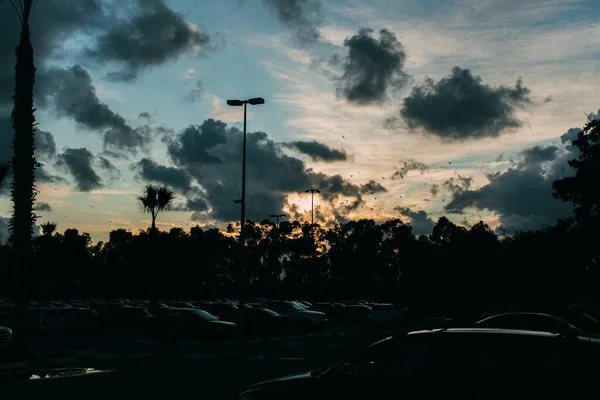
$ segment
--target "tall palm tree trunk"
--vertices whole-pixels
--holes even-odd
[[[35,121],[33,103],[33,90],[36,69],[35,67],[28,20],[32,2],[25,0],[20,18],[22,25],[20,41],[16,49],[15,84],[14,105],[12,116],[13,127],[15,131],[13,142],[14,153],[12,159],[13,180],[11,194],[13,202],[13,214],[11,222],[13,244],[15,253],[14,278],[13,294],[17,302],[15,309],[16,317],[15,348],[19,356],[26,357],[28,353],[28,328],[27,319],[28,295],[28,271],[31,260],[33,227],[36,217],[33,211],[36,193],[34,183],[36,161],[34,154],[34,143]]]

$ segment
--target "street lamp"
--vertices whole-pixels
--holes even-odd
[[[314,223],[314,194],[317,193],[317,194],[322,193],[317,189],[316,189],[311,186],[312,187],[306,190],[305,189],[305,193],[311,193],[311,230]]]
[[[286,215],[284,214],[270,214],[269,218],[276,218],[276,224],[278,228],[279,226],[279,219],[282,218],[286,217]]]
[[[244,106],[243,139],[242,179],[241,199],[234,202],[241,204],[240,234],[239,239],[239,262],[238,279],[239,301],[239,307],[240,315],[239,322],[240,332],[242,343],[245,339],[245,300],[244,291],[245,287],[244,283],[245,277],[245,237],[244,232],[245,220],[246,192],[245,194],[246,182],[246,159],[247,137],[246,133],[247,111],[247,104],[254,105],[264,104],[265,100],[259,97],[246,100],[227,100],[227,105],[232,106]]]

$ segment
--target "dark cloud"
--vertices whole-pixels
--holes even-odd
[[[452,194],[455,194],[470,189],[471,185],[472,179],[471,177],[462,177],[460,176],[456,178],[452,177],[446,180],[442,185],[444,187]]]
[[[144,119],[148,122],[151,122],[152,120],[152,119],[151,115],[147,112],[142,112],[138,115],[138,119]]]
[[[203,194],[196,196],[206,200],[210,209],[206,214],[219,221],[230,221],[239,219],[240,207],[232,201],[240,198],[241,194],[240,182],[242,153],[242,134],[239,129],[231,127],[220,121],[208,119],[202,125],[189,127],[168,140],[168,153],[175,166],[188,172],[204,190]],[[287,195],[295,193],[304,195],[304,190],[312,185],[320,190],[321,194],[315,196],[315,203],[332,203],[341,196],[361,199],[360,187],[347,181],[339,175],[331,176],[308,169],[303,161],[285,154],[281,144],[272,141],[265,132],[250,132],[247,136],[247,191],[246,205],[248,218],[255,220],[262,220],[271,214],[283,209],[287,202]]]
[[[183,15],[175,12],[164,4],[162,0],[138,0],[133,7],[132,14],[126,15],[112,23],[109,29],[99,36],[95,45],[86,51],[86,55],[101,63],[111,62],[118,64],[122,68],[109,74],[110,79],[122,81],[130,81],[136,78],[144,68],[160,65],[170,60],[174,60],[184,54],[201,48],[208,44],[210,38],[206,33],[195,29],[187,23]]]
[[[429,235],[432,233],[435,223],[431,218],[424,210],[414,211],[407,207],[395,207],[394,209],[398,211],[401,215],[409,217],[411,220],[410,224],[412,228],[412,233],[415,235]]]
[[[420,171],[422,175],[426,171],[430,169],[430,166],[421,162],[417,161],[413,159],[409,159],[407,160],[401,160],[401,166],[394,173],[391,177],[393,179],[403,178],[408,172],[413,171]]]
[[[204,90],[204,87],[201,81],[196,81],[191,88],[188,93],[183,96],[183,100],[191,103],[195,102],[199,99],[202,94]]]
[[[553,100],[553,99],[552,95],[548,95],[543,101],[545,103],[552,102]]]
[[[53,157],[56,153],[56,146],[53,135],[49,132],[40,130],[36,130],[35,135],[35,146],[36,156],[48,159]]]
[[[513,88],[505,86],[492,87],[483,83],[480,77],[472,75],[471,70],[454,67],[451,74],[436,82],[429,78],[420,86],[413,87],[411,94],[404,99],[400,114],[410,130],[414,131],[421,129],[444,140],[455,141],[488,137],[496,137],[508,130],[521,127],[522,123],[515,115],[516,109],[521,108],[532,102],[529,97],[530,90],[522,85],[520,78]]]
[[[103,133],[105,147],[120,151],[128,151],[134,153],[141,149],[146,149],[151,141],[152,132],[146,125],[135,129],[130,126],[121,115],[113,111],[98,99],[90,74],[78,64],[72,67],[64,69],[55,68],[47,71],[40,82],[43,101],[51,101],[53,107],[58,115],[73,118],[77,124],[90,130]]]
[[[321,161],[326,162],[344,161],[348,160],[348,155],[345,150],[332,148],[320,142],[314,140],[312,141],[295,141],[284,144],[284,145],[310,157],[313,161],[317,162]]]
[[[432,184],[430,188],[430,192],[433,197],[436,197],[439,192],[440,188],[439,189],[439,184]]]
[[[63,168],[69,172],[75,181],[77,190],[81,192],[88,192],[102,187],[103,185],[101,179],[95,171],[92,165],[93,165],[94,157],[90,151],[84,148],[72,149],[74,148],[67,148],[63,153],[58,156],[57,166]]]
[[[107,13],[107,4],[103,4],[101,0],[79,0],[75,1],[53,0],[43,0],[34,3],[30,19],[31,33],[31,39],[35,54],[36,65],[39,73],[43,70],[47,61],[52,57],[61,58],[65,49],[66,39],[76,33],[104,27],[110,21],[110,17]],[[14,89],[14,80],[15,52],[21,30],[19,20],[7,1],[0,9],[0,29],[2,33],[2,46],[0,46],[0,112],[4,108],[11,106]]]
[[[320,33],[318,28],[323,21],[322,10],[322,3],[318,0],[263,0],[263,4],[273,13],[281,23],[294,31],[298,40],[302,43],[310,43],[318,41],[320,37]]]
[[[10,161],[13,154],[12,143],[14,136],[14,131],[11,120],[9,116],[3,117],[0,116],[0,163],[4,163]],[[53,135],[49,132],[40,130],[36,130],[35,135],[35,145],[36,149],[35,153],[37,158],[49,160],[56,154],[56,146]]]
[[[361,194],[372,194],[384,192],[387,192],[387,189],[379,183],[373,180],[370,180],[369,182],[361,186],[360,191]]]
[[[378,40],[372,36],[373,30],[362,27],[357,34],[345,40],[344,44],[348,49],[348,54],[345,58],[342,67],[344,72],[342,76],[335,78],[337,86],[337,95],[354,104],[363,105],[381,104],[388,100],[388,91],[401,89],[410,82],[410,78],[403,70],[407,55],[402,45],[393,33],[385,29],[380,30]]]
[[[567,161],[578,156],[578,150],[570,145],[571,141],[581,129],[574,128],[561,136],[561,146],[536,146],[523,150],[519,155],[518,160],[514,161],[506,171],[493,173],[487,175],[489,183],[476,189],[465,187],[453,192],[452,200],[445,207],[446,212],[461,214],[470,208],[482,210],[488,210],[498,215],[502,230],[508,234],[516,232],[539,229],[547,225],[552,225],[560,218],[571,216],[573,211],[573,205],[553,198],[552,182],[566,176],[571,176],[575,173],[572,168],[568,166]]]
[[[35,204],[34,210],[39,211],[51,212],[52,210],[51,206],[47,203],[43,202],[39,202]]]
[[[35,180],[36,182],[45,183],[63,183],[67,181],[62,177],[58,175],[54,175],[47,172],[45,167],[37,167],[35,173]]]
[[[182,192],[186,192],[190,189],[191,183],[191,177],[185,170],[177,168],[160,165],[148,158],[144,158],[137,163],[138,176],[144,180],[157,182],[168,186],[174,189]]]
[[[102,156],[98,156],[97,158],[99,167],[104,170],[111,172],[115,172],[118,171],[116,167],[111,161],[106,158]]]

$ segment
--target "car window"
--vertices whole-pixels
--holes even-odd
[[[498,315],[476,324],[481,327],[511,329],[532,330],[556,332],[558,327],[557,322],[551,319],[534,315],[529,315],[525,316],[519,315]]]
[[[389,348],[388,356],[382,366],[380,373],[383,376],[391,377],[420,376],[428,374],[431,366],[436,355],[436,348],[437,338],[432,335],[415,335],[398,340]]]
[[[372,346],[364,350],[353,357],[340,364],[338,368],[339,371],[352,371],[348,374],[355,377],[393,377],[420,376],[427,373],[432,363],[435,353],[434,342],[430,336],[419,336],[415,336],[390,339]]]

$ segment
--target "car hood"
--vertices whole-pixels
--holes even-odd
[[[0,326],[0,336],[8,336],[12,335],[12,330],[9,328],[4,326]]]
[[[279,387],[280,385],[302,383],[311,380],[316,379],[316,376],[311,373],[313,372],[306,372],[302,373],[298,373],[284,376],[261,382],[245,387],[241,392],[254,391],[258,391],[268,389],[272,387]]]
[[[233,328],[237,326],[238,325],[232,322],[216,320],[210,321],[211,324],[214,324],[220,327],[227,328]]]
[[[304,314],[308,314],[314,316],[320,316],[325,317],[326,315],[325,313],[317,311],[309,310],[303,310],[301,311],[297,311]]]

